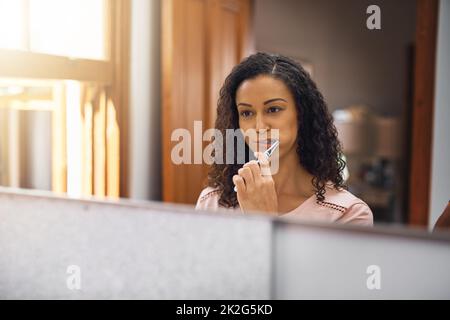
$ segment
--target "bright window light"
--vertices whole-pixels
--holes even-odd
[[[105,18],[106,0],[29,0],[30,51],[35,52],[81,58],[102,60],[106,58],[105,49],[105,29],[106,23]]]
[[[24,16],[25,8],[25,0],[0,0],[0,48],[5,49],[26,50],[26,36],[25,38],[26,31],[25,14]]]
[[[75,197],[80,197],[82,193],[82,127],[80,111],[80,107],[81,103],[80,99],[81,95],[81,87],[79,82],[75,81],[66,81],[66,100],[67,108],[66,112],[67,134],[67,195]]]

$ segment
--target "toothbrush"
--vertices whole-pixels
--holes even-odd
[[[264,152],[264,156],[265,155],[267,159],[271,159],[270,158],[275,151],[279,145],[279,140],[276,140],[271,146],[271,147]],[[236,192],[237,192],[237,188],[235,185],[234,190]],[[257,160],[258,165],[259,164],[259,160]]]

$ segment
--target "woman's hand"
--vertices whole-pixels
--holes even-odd
[[[237,189],[237,197],[240,207],[243,212],[254,211],[265,212],[273,214],[277,214],[278,208],[278,201],[274,181],[271,176],[269,162],[263,153],[255,153],[255,156],[259,159],[259,164],[254,160],[247,163],[238,171],[238,174],[233,176],[233,181]]]

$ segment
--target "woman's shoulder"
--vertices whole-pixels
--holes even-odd
[[[197,201],[196,208],[197,209],[216,209],[219,207],[218,200],[219,202],[220,192],[218,188],[209,187],[205,187],[201,192]]]
[[[317,201],[317,204],[322,205],[341,212],[342,216],[340,217],[339,222],[343,223],[347,223],[365,225],[373,225],[373,215],[371,210],[367,204],[362,200],[354,195],[350,192],[346,190],[341,188],[337,190],[333,188],[327,188],[325,195],[325,199],[322,201]]]
[[[365,204],[365,202],[361,199],[357,197],[347,190],[343,188],[336,189],[332,187],[327,187],[326,189],[324,202],[328,202],[347,208],[353,205],[358,203]]]

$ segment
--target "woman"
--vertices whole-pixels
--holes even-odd
[[[260,151],[254,153],[260,164],[253,160],[242,165],[214,163],[208,177],[208,187],[201,192],[196,208],[212,210],[222,207],[246,213],[255,211],[274,215],[293,216],[311,221],[353,224],[373,226],[373,217],[370,208],[362,201],[344,189],[342,174],[346,163],[341,159],[341,148],[332,119],[322,96],[308,74],[298,63],[284,56],[261,53],[257,53],[247,58],[234,68],[227,78],[220,92],[217,111],[216,129],[223,132],[227,129],[239,129],[243,132],[250,129],[270,137],[271,130],[278,129],[279,135],[279,170],[272,175],[265,173],[269,167],[268,161]],[[256,151],[255,146],[246,138],[246,161],[251,151]],[[273,139],[267,138],[263,141],[256,141],[268,148],[273,143]]]

